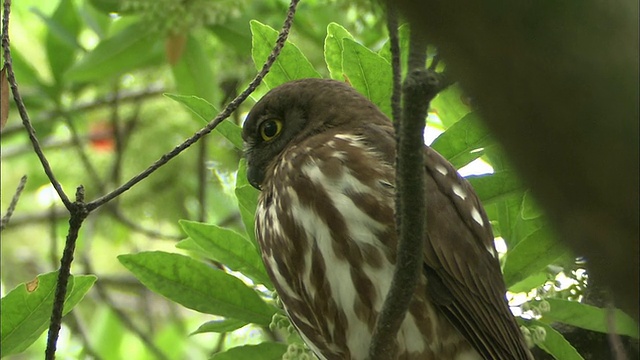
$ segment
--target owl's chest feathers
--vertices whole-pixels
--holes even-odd
[[[274,281],[286,308],[297,307],[292,320],[305,336],[325,354],[334,354],[338,358],[348,359],[350,353],[365,354],[383,301],[390,285],[395,261],[396,238],[394,224],[394,207],[393,168],[360,142],[356,135],[338,134],[325,142],[313,144],[303,143],[286,151],[268,172],[258,206],[257,217],[257,236],[262,245],[264,261],[269,263]],[[428,346],[424,339],[434,340],[433,329],[436,323],[431,305],[417,299],[412,311],[408,316],[399,335],[405,351],[423,355]],[[334,329],[348,329],[348,334]],[[430,316],[434,322],[425,321]]]

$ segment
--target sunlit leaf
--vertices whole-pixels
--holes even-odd
[[[494,143],[487,129],[482,125],[478,114],[474,112],[466,115],[460,120],[450,127],[435,139],[431,146],[434,149],[447,159],[458,169],[466,165],[484,154],[484,148]]]
[[[511,292],[517,293],[522,292],[528,292],[536,288],[545,284],[548,279],[547,273],[543,272],[539,272],[528,277],[510,286],[508,289]]]
[[[532,275],[541,271],[548,265],[566,253],[566,248],[556,240],[549,228],[545,227],[536,231],[509,250],[503,267],[504,277],[507,288],[523,280]]]
[[[431,110],[435,112],[446,127],[450,127],[451,126],[461,119],[471,111],[468,105],[463,102],[464,95],[458,85],[453,85],[441,92],[430,102]]]
[[[213,360],[253,360],[257,359],[264,360],[281,360],[283,355],[287,350],[288,345],[280,343],[264,342],[256,345],[248,345],[235,347],[221,353],[214,354],[210,359]]]
[[[247,325],[247,322],[235,319],[224,319],[218,320],[209,321],[203,324],[195,331],[190,334],[191,335],[214,332],[215,333],[222,333],[231,332],[243,327],[243,326]]]
[[[270,323],[272,316],[276,309],[264,302],[254,290],[250,288],[237,278],[223,271],[186,256],[158,251],[122,255],[118,256],[119,261],[128,269],[148,288],[186,307],[200,312],[232,318],[266,326]]]
[[[392,85],[391,66],[384,58],[360,44],[346,37],[343,41],[343,51],[342,66],[343,72],[347,77],[352,86],[370,100],[383,112],[389,117],[391,113],[391,106],[390,99],[392,91]]]
[[[22,352],[38,339],[43,332],[48,328],[52,311],[58,271],[40,275],[33,281],[21,284],[7,294],[1,301],[1,355],[5,356]],[[93,285],[97,278],[92,275],[70,276],[68,284],[63,314],[67,314],[80,301]]]
[[[343,39],[355,40],[351,34],[342,26],[336,23],[330,23],[327,27],[327,33],[324,44],[324,56],[327,67],[330,72],[330,78],[337,80],[344,81],[342,67]]]
[[[581,328],[604,333],[611,333],[607,323],[609,316],[613,316],[613,324],[615,324],[615,329],[614,333],[632,337],[637,339],[639,336],[637,323],[629,316],[623,312],[617,309],[609,310],[578,302],[560,299],[550,298],[545,299],[549,305],[549,311],[543,312],[541,320],[551,323],[554,322],[559,322]],[[540,301],[532,301],[533,304],[538,304]]]
[[[207,253],[210,258],[221,263],[232,270],[240,272],[251,279],[256,283],[263,284],[269,288],[274,289],[270,281],[266,272],[260,256],[259,251],[247,238],[229,229],[222,228],[212,224],[207,224],[190,221],[181,220],[180,224],[187,235],[201,248]]]
[[[466,178],[471,184],[484,205],[488,205],[514,195],[522,193],[524,187],[516,176],[516,174],[510,171],[503,171],[490,174],[477,176],[473,175]]]
[[[271,68],[264,80],[268,87],[273,88],[284,83],[297,79],[310,78],[321,78],[320,74],[315,70],[309,61],[295,45],[287,41],[279,56]],[[274,47],[278,36],[278,32],[272,28],[253,19],[250,24],[252,36],[252,56],[256,69],[260,70]]]

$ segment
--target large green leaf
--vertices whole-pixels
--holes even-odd
[[[199,41],[192,35],[186,37],[186,43],[177,63],[171,67],[175,84],[179,93],[183,95],[194,95],[206,100],[209,104],[213,102],[217,91],[217,83],[211,65],[211,60],[204,51]],[[172,51],[179,52],[181,49],[173,49]],[[173,43],[168,40],[166,40],[168,44]]]
[[[235,347],[221,353],[214,354],[210,359],[213,360],[253,360],[257,359],[264,360],[278,360],[282,359],[288,347],[286,344],[269,342],[264,342],[256,345],[248,345]]]
[[[324,44],[324,56],[331,78],[337,80],[344,80],[342,67],[343,47],[343,39],[355,40],[351,34],[346,29],[340,25],[332,22],[327,27],[327,33]]]
[[[55,11],[50,18],[37,11],[35,12],[43,19],[47,26],[47,31],[45,45],[51,71],[54,78],[57,84],[61,84],[64,79],[64,72],[74,63],[77,52],[82,47],[77,43],[77,38],[81,28],[81,24],[74,0],[61,0],[58,5]]]
[[[135,23],[120,31],[113,36],[102,40],[98,45],[67,71],[66,75],[68,80],[79,81],[92,81],[112,78],[125,72],[148,65],[161,63],[164,55],[162,43],[157,35],[149,30],[144,24]]]
[[[196,96],[169,94],[163,94],[166,96],[184,105],[206,123],[210,121],[219,114],[219,113],[216,107],[205,100]],[[228,140],[239,150],[243,150],[242,130],[239,126],[235,124],[228,119],[226,119],[216,126],[215,130]]]
[[[210,258],[223,264],[232,270],[241,272],[255,282],[266,286],[271,289],[274,289],[268,277],[258,250],[251,241],[239,234],[229,229],[222,228],[212,224],[206,224],[192,221],[180,220],[180,224],[187,235],[198,245],[205,251]]]
[[[540,320],[550,323],[555,322],[559,322],[586,329],[603,333],[610,333],[607,323],[609,316],[613,315],[613,322],[615,325],[615,329],[614,333],[629,336],[637,339],[639,336],[637,323],[630,317],[623,312],[617,309],[609,310],[574,301],[559,299],[549,298],[544,300],[549,303],[549,311],[543,312]],[[540,301],[532,301],[533,304],[538,304]],[[609,313],[613,310],[613,314]]]
[[[265,326],[269,324],[276,309],[263,301],[257,293],[237,278],[223,271],[186,256],[158,251],[121,255],[117,258],[128,269],[148,288],[186,307],[200,312],[232,318]]]
[[[493,142],[487,129],[481,124],[481,120],[477,113],[473,112],[466,115],[435,139],[431,146],[434,149],[447,159],[458,169],[466,165],[484,154],[484,148],[492,144]]]
[[[539,272],[528,277],[510,286],[508,290],[513,293],[528,292],[544,284],[548,281],[549,277],[546,272]]]
[[[532,275],[541,271],[548,265],[567,252],[566,248],[556,240],[549,228],[545,226],[531,234],[509,250],[503,268],[505,283],[508,288]]]
[[[538,326],[544,329],[545,333],[546,333],[545,340],[537,345],[556,359],[563,360],[585,360],[577,351],[564,337],[564,336],[547,324],[536,320],[528,320],[527,323],[531,325]]]
[[[295,45],[287,41],[279,56],[264,79],[264,83],[271,88],[293,80],[307,78],[321,78],[320,74],[316,71],[308,60]],[[252,35],[252,56],[256,69],[260,70],[270,54],[276,42],[278,36],[278,32],[272,28],[253,19],[250,24]]]
[[[470,108],[461,100],[465,97],[458,85],[453,85],[441,92],[434,98],[430,104],[431,110],[435,112],[446,127],[450,127],[461,119],[470,112]]]
[[[392,90],[392,74],[391,67],[388,61],[364,46],[348,38],[343,38],[343,48],[342,69],[352,86],[371,101],[383,112],[390,117],[391,115],[391,105],[390,101]]]
[[[516,174],[511,171],[501,171],[489,175],[471,176],[465,177],[471,184],[484,205],[488,205],[517,194],[522,194],[523,186],[517,177]]]
[[[28,348],[48,328],[52,311],[58,271],[40,275],[33,281],[21,284],[7,294],[1,301],[1,330],[0,353],[4,356],[21,352]],[[67,314],[80,301],[93,285],[97,278],[92,275],[70,276],[68,284],[63,314]]]

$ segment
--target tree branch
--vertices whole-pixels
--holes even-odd
[[[73,205],[57,180],[46,157],[43,152],[36,136],[35,131],[31,123],[24,103],[20,94],[13,70],[9,36],[9,22],[10,16],[11,0],[5,0],[3,11],[2,36],[2,46],[8,82],[9,82],[16,105],[24,126],[27,130],[29,138],[32,143],[35,152],[42,165],[45,172],[50,181],[66,208],[71,211]]]
[[[21,194],[24,189],[27,180],[27,176],[25,174],[21,179],[17,188],[13,196],[9,206],[5,214],[2,218],[0,222],[0,232],[5,229],[10,220],[19,200]]]
[[[410,53],[408,61],[409,71],[403,87],[403,110],[400,124],[395,127],[400,130],[396,133],[396,229],[399,241],[397,258],[392,283],[381,310],[371,342],[368,356],[372,360],[394,359],[396,355],[396,336],[406,314],[417,284],[423,259],[422,251],[426,226],[426,196],[424,182],[423,135],[429,102],[436,93],[437,78],[430,72],[424,69],[426,58],[426,44],[422,39],[412,35],[410,45]]]

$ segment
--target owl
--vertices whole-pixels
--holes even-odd
[[[256,236],[267,271],[290,319],[312,351],[321,359],[365,359],[378,316],[391,283],[396,262],[398,241],[395,222],[395,141],[393,124],[376,106],[346,83],[320,79],[303,79],[284,84],[271,90],[252,108],[243,126],[248,181],[260,191],[255,223]],[[422,270],[408,310],[396,338],[397,358],[426,360],[533,359],[505,299],[505,288],[488,218],[474,190],[449,162],[431,148],[424,146],[424,170],[426,176],[427,218]]]

